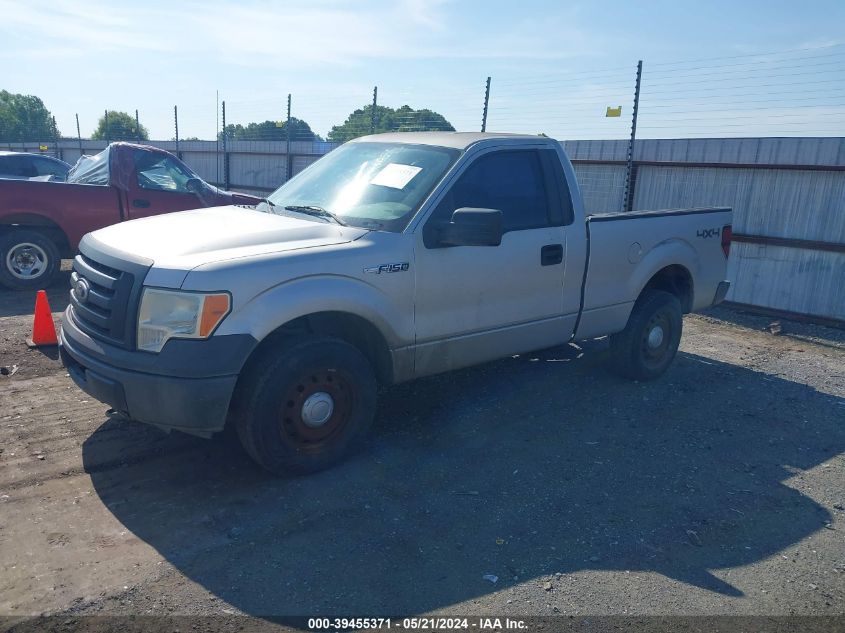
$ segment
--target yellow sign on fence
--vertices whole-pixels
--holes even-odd
[[[48,146],[46,145],[39,145],[39,150],[42,151],[46,151],[48,150]]]
[[[622,112],[622,106],[618,106],[615,108],[607,107],[606,112],[606,117],[620,117]]]

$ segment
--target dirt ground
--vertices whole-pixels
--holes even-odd
[[[602,343],[553,349],[384,390],[368,447],[337,468],[310,477],[275,479],[258,471],[228,436],[208,441],[107,417],[106,407],[75,388],[52,352],[27,349],[23,342],[31,326],[32,293],[0,293],[0,365],[13,375],[0,375],[0,615],[168,614],[357,615],[442,613],[535,615],[678,614],[845,614],[845,332],[782,321],[777,336],[768,327],[772,320],[720,309],[686,318],[681,352],[667,375],[649,385],[621,380],[604,371]],[[66,304],[66,278],[49,290],[56,317]]]

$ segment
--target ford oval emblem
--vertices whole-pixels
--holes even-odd
[[[76,282],[74,286],[74,292],[78,301],[81,303],[85,303],[88,300],[90,292],[90,286],[86,279],[80,277]]]

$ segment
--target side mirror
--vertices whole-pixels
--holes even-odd
[[[455,210],[449,223],[442,225],[439,232],[439,244],[449,246],[499,246],[502,238],[502,214],[500,210],[466,207]]]
[[[185,184],[185,188],[190,192],[196,194],[200,194],[204,189],[203,182],[198,178],[189,178]]]

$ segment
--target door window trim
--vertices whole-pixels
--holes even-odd
[[[486,148],[473,153],[446,182],[443,190],[432,203],[426,214],[425,219],[421,222],[422,226],[423,243],[426,249],[452,248],[452,246],[440,245],[433,242],[433,235],[435,228],[435,213],[450,191],[476,162],[494,153],[535,152],[537,156],[541,172],[541,176],[547,199],[547,225],[543,226],[504,230],[503,235],[512,232],[543,229],[564,226],[571,223],[572,212],[570,207],[570,221],[566,222],[566,215],[561,205],[562,195],[556,182],[554,169],[550,165],[552,161],[548,153],[556,151],[547,145],[502,145]],[[561,177],[565,177],[561,166]]]

